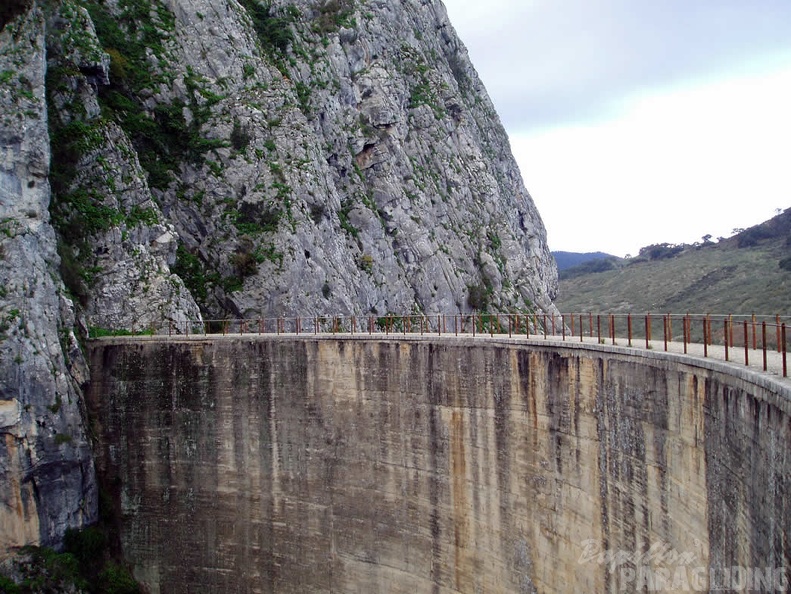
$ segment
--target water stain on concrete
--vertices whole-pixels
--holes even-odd
[[[327,340],[284,337],[210,341],[97,341],[90,345],[92,376],[88,401],[97,429],[99,466],[103,484],[114,499],[121,546],[151,592],[396,592],[609,592],[623,586],[605,562],[581,561],[587,542],[605,552],[645,553],[658,542],[694,555],[704,567],[789,567],[791,432],[787,399],[766,383],[660,356],[508,343],[471,344],[461,340]]]

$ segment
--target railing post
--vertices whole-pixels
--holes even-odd
[[[562,336],[562,340],[565,341],[566,339],[566,331],[565,316],[563,315],[562,314],[560,320],[561,324]]]
[[[668,341],[669,323],[668,314],[663,315],[663,329],[664,349],[666,353],[668,350]]]
[[[756,315],[752,314],[751,318],[752,332],[753,350],[757,350],[756,324]]]
[[[651,321],[650,314],[645,315],[645,331],[646,349],[650,349],[651,335]]]
[[[668,314],[667,316],[668,320],[668,324],[667,329],[669,338],[672,343],[673,335],[673,323],[672,314]]]
[[[724,341],[725,357],[725,362],[729,361],[729,320],[726,318],[723,322]]]
[[[788,377],[787,366],[787,358],[786,335],[786,325],[784,322],[781,329],[782,351],[782,356],[783,378]]]
[[[610,318],[611,322],[611,326],[612,344],[615,345],[616,343],[616,324],[615,315],[611,313]]]
[[[777,349],[778,354],[782,351],[781,342],[781,320],[780,315],[776,315],[776,331]]]
[[[441,336],[442,334],[442,318],[440,314],[438,314],[438,335]]]
[[[687,354],[688,350],[688,346],[689,320],[689,314],[686,314],[682,320],[682,329],[684,348],[684,354]]]
[[[744,337],[744,343],[745,361],[745,365],[749,365],[749,346],[748,327],[748,323],[745,319],[743,323]]]
[[[709,330],[708,321],[708,313],[703,322],[703,331],[704,353],[704,357],[708,357],[709,333],[708,335]]]
[[[632,317],[631,313],[628,313],[627,318],[628,342],[628,346],[631,347],[632,345]]]
[[[767,347],[766,340],[767,342],[766,326],[766,322],[764,319],[762,322],[762,340],[763,362],[763,370],[766,372],[768,368],[767,365]]]
[[[573,313],[570,314],[571,318],[571,326],[570,324],[571,335],[572,339],[575,335],[575,318]]]

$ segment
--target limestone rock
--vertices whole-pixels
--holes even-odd
[[[79,382],[86,380],[87,367],[72,330],[75,320],[59,277],[55,235],[49,221],[49,190],[48,175],[50,155],[45,95],[45,21],[42,12],[35,6],[7,24],[0,33],[0,157],[0,365],[0,495],[0,558],[12,547],[28,544],[58,546],[67,527],[78,528],[96,520],[98,495],[91,446],[86,435],[86,426]],[[70,369],[80,369],[82,373],[72,377]]]
[[[90,151],[86,151],[68,190],[91,188],[99,203],[128,214],[131,208],[152,209],[162,227],[155,230],[174,239],[166,264],[120,223],[87,238],[98,273],[87,293],[87,314],[93,325],[121,327],[138,318],[156,326],[156,318],[175,320],[200,317],[181,285],[168,293],[169,269],[177,272],[203,311],[209,317],[409,312],[451,313],[483,306],[500,311],[551,310],[557,276],[539,216],[523,184],[498,117],[440,2],[361,3],[348,0],[323,4],[305,0],[273,3],[269,10],[253,11],[254,3],[216,5],[206,0],[184,0],[153,4],[147,27],[160,35],[143,50],[131,29],[127,47],[112,48],[112,31],[97,27],[99,42],[112,56],[108,90],[97,90],[114,122],[105,123]],[[123,24],[128,7],[91,8]],[[121,93],[138,114],[120,113],[110,93]],[[61,123],[68,123],[76,95],[60,104]],[[117,302],[135,286],[149,287],[138,299]],[[147,71],[148,80],[131,80],[126,70]],[[59,59],[76,60],[65,41]],[[486,293],[485,303],[470,299],[471,291]],[[112,180],[110,193],[99,187],[99,179]],[[151,160],[150,149],[162,150],[162,160]],[[85,50],[94,64],[103,64],[97,53]],[[144,280],[150,270],[158,280]],[[141,129],[149,121],[155,130]]]
[[[162,329],[172,321],[200,320],[200,311],[180,278],[171,272],[170,267],[175,261],[178,242],[174,227],[168,223],[152,194],[134,148],[124,131],[115,123],[102,117],[98,99],[99,87],[110,83],[110,56],[103,50],[87,10],[70,2],[64,2],[59,11],[50,18],[48,40],[50,70],[48,94],[51,99],[53,118],[50,122],[56,154],[63,161],[74,160],[73,164],[56,163],[53,172],[57,176],[55,212],[64,247],[77,267],[74,291],[81,296],[89,325],[103,330],[126,330],[137,331]]]

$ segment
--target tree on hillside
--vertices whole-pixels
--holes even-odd
[[[671,258],[683,251],[685,246],[681,244],[659,243],[661,244],[654,244],[641,248],[639,252],[639,257],[651,260],[657,260]]]

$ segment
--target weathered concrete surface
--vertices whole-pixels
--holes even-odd
[[[563,347],[501,341],[269,339],[102,341],[90,345],[92,377],[88,401],[98,425],[100,473],[117,500],[124,552],[152,592],[598,592],[639,590],[624,571],[639,566],[683,574],[693,590],[710,571],[733,566],[788,569],[791,520],[787,490],[791,429],[787,386],[746,372],[730,373],[725,365],[657,353],[570,345]],[[644,555],[613,570],[601,554]],[[678,581],[664,590],[684,589]]]

